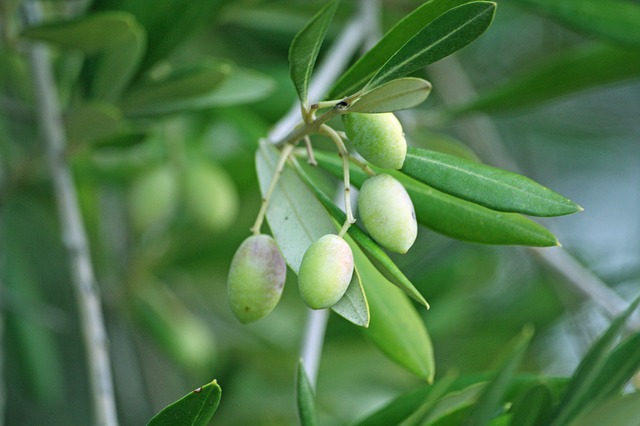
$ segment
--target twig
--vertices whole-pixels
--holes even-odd
[[[83,337],[87,358],[90,368],[90,382],[95,421],[99,426],[117,426],[117,419],[106,333],[103,319],[100,298],[96,284],[85,230],[83,224],[75,187],[65,156],[66,139],[59,109],[51,65],[48,58],[46,46],[38,44],[29,45],[28,51],[37,105],[38,122],[49,160],[63,235],[63,240],[68,253],[73,284],[79,309]],[[36,1],[28,1],[23,4],[23,9],[26,20],[31,24],[39,23],[41,14]]]
[[[314,100],[320,98],[331,86],[348,64],[349,60],[354,54],[363,41],[367,33],[366,18],[359,14],[348,23],[340,36],[328,52],[320,65],[317,69],[311,82],[308,91],[310,100]],[[275,142],[285,137],[301,119],[299,104],[296,102],[285,116],[277,123],[273,127],[268,136],[268,139]]]
[[[309,88],[309,100],[316,100],[324,94],[347,66],[349,59],[353,56],[368,34],[367,22],[369,18],[367,14],[367,8],[361,7],[356,16],[352,18],[326,55],[314,75]],[[311,384],[315,387],[328,317],[328,310],[308,310],[307,321],[301,353],[305,369]],[[283,140],[301,120],[299,104],[296,102],[285,116],[273,127],[268,136],[270,141],[275,142]],[[361,0],[361,4],[366,4],[367,0]]]
[[[5,368],[4,345],[0,345],[0,426],[4,426],[6,402],[5,378],[4,374]],[[0,315],[0,342],[4,342],[4,308],[3,311]],[[4,303],[1,299],[4,295],[5,288],[4,283],[0,278],[0,308],[4,307]]]
[[[559,247],[551,249],[530,248],[531,252],[545,264],[562,277],[564,282],[590,299],[611,317],[618,316],[629,304],[598,277],[586,268],[564,249]],[[463,134],[464,140],[470,143],[481,157],[488,160],[497,166],[517,171],[517,165],[502,147],[501,138],[497,129],[488,115],[479,113],[461,119],[457,122],[459,131]],[[476,93],[472,84],[459,62],[453,55],[429,67],[429,75],[446,105],[454,105],[461,104],[475,97]],[[640,328],[638,321],[629,322],[631,328]]]

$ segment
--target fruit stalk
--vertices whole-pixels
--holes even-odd
[[[285,163],[295,148],[295,144],[288,142],[282,150],[277,164],[276,169],[269,186],[262,200],[262,203],[254,224],[251,229],[252,235],[259,235],[260,231],[268,206],[271,197],[279,179],[284,169]]]
[[[336,145],[343,162],[344,194],[346,215],[346,219],[337,236],[343,237],[351,225],[356,221],[352,210],[350,196],[350,189],[349,154],[342,140],[335,130],[325,124],[320,129],[321,134],[330,138]]]

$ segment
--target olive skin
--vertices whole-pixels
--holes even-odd
[[[417,223],[413,204],[406,190],[401,183],[388,174],[380,174],[366,180],[359,191],[358,206],[360,217],[364,226],[374,240],[388,250],[399,253],[406,253],[416,240],[417,234]]]
[[[283,290],[286,277],[286,266],[285,261],[274,239],[267,235],[254,235],[247,238],[240,246],[236,252],[231,263],[228,279],[228,299],[234,315],[243,323],[250,323],[262,318],[271,312],[279,301]]]
[[[354,263],[353,254],[347,242],[337,235],[327,234],[320,238],[309,247],[303,257],[299,271],[298,278],[299,291],[304,302],[312,309],[320,309],[327,308],[337,303],[344,294],[350,284],[354,269]]]
[[[400,169],[403,165],[407,150],[407,145],[401,124],[393,113],[366,114],[362,113],[349,113],[342,116],[346,133],[353,146],[360,155],[373,165],[383,168],[394,169]]]

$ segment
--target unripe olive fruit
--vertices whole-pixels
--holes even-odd
[[[372,164],[381,168],[400,169],[403,165],[407,150],[407,146],[402,127],[400,123],[393,113],[366,114],[362,113],[348,113],[343,116],[345,131],[353,146],[360,155]]]
[[[359,214],[363,224],[373,239],[382,246],[391,251],[399,253],[406,253],[413,244],[417,236],[417,224],[413,204],[407,192],[401,183],[388,174],[380,174],[366,180],[360,189],[358,201]]]
[[[236,317],[243,323],[249,323],[264,317],[272,311],[280,300],[286,277],[286,265],[284,259],[272,237],[267,235],[254,235],[247,238],[240,246],[236,252],[231,263],[228,279],[228,297],[231,308]]]
[[[162,165],[151,170],[134,181],[129,193],[129,211],[134,227],[138,230],[142,231],[170,219],[172,214],[174,214],[178,204],[179,188],[177,175],[171,167],[167,165]]]
[[[215,164],[199,161],[189,166],[185,173],[185,202],[188,213],[200,226],[215,232],[226,230],[231,225],[237,216],[239,201],[238,193],[232,180],[224,169]]]
[[[320,309],[327,308],[337,303],[344,294],[350,283],[353,274],[354,266],[353,254],[347,242],[337,235],[327,234],[320,238],[309,247],[303,257],[300,267],[298,277],[299,291],[304,302],[312,309]]]

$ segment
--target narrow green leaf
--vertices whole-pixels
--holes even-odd
[[[506,352],[506,356],[501,362],[501,364],[492,380],[484,388],[478,397],[478,399],[467,414],[462,424],[465,426],[479,426],[488,424],[498,411],[503,396],[507,390],[510,383],[521,361],[533,335],[533,330],[530,328],[525,328],[512,342]]]
[[[554,246],[559,244],[556,238],[550,232],[540,225],[518,214],[498,212],[487,208],[443,193],[399,173],[390,173],[403,183],[413,202],[417,218],[419,223],[443,234],[460,240],[488,244],[539,246]],[[340,178],[342,174],[342,168],[340,160],[321,152],[315,152],[316,158],[320,166]],[[363,171],[353,164],[350,169],[351,181],[356,186],[361,186],[368,176]]]
[[[428,385],[416,390],[411,391],[401,395],[379,409],[354,425],[355,426],[386,426],[392,424],[394,425],[399,424],[417,410],[433,390],[434,385]]]
[[[511,423],[512,426],[541,426],[549,423],[549,416],[551,412],[552,402],[552,394],[549,386],[543,383],[537,383],[528,389],[515,401],[511,410],[512,414]]]
[[[198,103],[202,108],[207,107],[225,107],[254,102],[264,98],[275,90],[274,80],[262,73],[252,70],[234,66],[229,75],[209,94],[198,98]]]
[[[123,133],[98,139],[92,142],[92,148],[98,150],[103,149],[107,149],[111,150],[116,149],[126,149],[138,145],[145,141],[148,135],[147,133],[140,131],[126,129]]]
[[[428,308],[428,303],[408,279],[383,250],[361,229],[358,226],[354,225],[349,228],[348,234],[359,246],[371,262],[385,278],[402,290],[415,300]],[[339,223],[344,223],[346,216],[322,191],[311,179],[305,171],[298,165],[296,168],[300,176],[311,189],[323,205]]]
[[[629,395],[617,398],[613,398],[582,414],[569,424],[569,426],[636,426],[640,425],[640,391]]]
[[[594,378],[593,384],[585,390],[581,397],[574,405],[574,410],[562,416],[565,419],[571,419],[601,403],[606,400],[620,395],[625,384],[629,381],[632,376],[640,367],[640,333],[636,333],[617,347],[607,358],[603,366],[597,371],[598,376]]]
[[[624,0],[515,0],[518,2],[558,20],[563,23],[591,35],[595,34],[616,43],[636,49],[640,48],[640,4],[634,1]]]
[[[317,426],[318,424],[313,390],[306,373],[304,367],[302,360],[299,360],[298,364],[296,382],[296,396],[299,420],[301,426]]]
[[[146,49],[146,34],[144,29],[136,20],[134,16],[126,12],[118,11],[107,11],[93,13],[81,18],[60,22],[50,23],[26,29],[22,35],[28,38],[51,43],[65,49],[75,49],[87,54],[98,55],[91,59],[91,79],[90,90],[91,96],[108,101],[115,101],[121,94],[136,73]]]
[[[428,0],[400,21],[385,34],[382,39],[345,72],[335,84],[329,95],[330,100],[353,94],[368,82],[378,69],[408,41],[427,25],[439,16],[451,8],[470,2],[472,0]]]
[[[133,23],[128,27],[128,31],[120,35],[120,42],[105,49],[99,56],[97,60],[91,87],[91,92],[92,96],[109,101],[116,101],[122,94],[138,70],[140,64],[146,49],[147,45],[146,33],[143,27],[137,23]]]
[[[122,99],[121,105],[126,115],[135,116],[149,116],[172,113],[187,110],[203,108],[201,100],[217,88],[232,70],[227,66],[219,66],[214,64],[204,63],[176,70],[163,80],[150,82],[135,88]]]
[[[449,135],[437,132],[428,131],[420,129],[422,130],[411,135],[411,139],[414,145],[427,149],[463,158],[477,163],[481,162],[477,155],[469,147],[459,140]]]
[[[331,233],[336,233],[336,228],[329,214],[307,186],[290,166],[285,168],[272,195],[266,215],[269,226],[288,265],[297,274],[304,254],[310,245],[324,235]],[[275,172],[279,151],[265,140],[261,140],[256,156],[256,170],[262,194],[264,195]]]
[[[528,178],[518,174],[497,168],[463,159],[459,157],[433,151],[410,147],[408,151],[401,171],[417,180],[444,192],[498,211],[515,212],[538,216],[555,216],[573,213],[582,210],[579,206],[565,198]]]
[[[480,36],[490,25],[495,14],[496,4],[492,2],[477,1],[461,5],[450,10],[440,16],[415,35],[404,45],[383,65],[366,85],[364,89],[376,87],[387,82],[407,75],[451,54],[465,46]]]
[[[424,420],[424,424],[439,424],[452,416],[460,419],[463,417],[453,414],[464,412],[469,409],[472,405],[477,400],[478,396],[487,385],[487,382],[480,382],[468,386],[450,393],[441,398]],[[460,420],[451,424],[460,424]]]
[[[405,294],[386,280],[375,268],[359,249],[352,247],[356,264],[359,268],[369,303],[371,319],[368,328],[361,329],[365,335],[372,340],[384,354],[419,377],[430,382],[434,379],[435,365],[432,345],[429,335],[422,319]]]
[[[463,407],[468,407],[476,398],[478,394],[486,384],[485,382],[470,384],[469,379],[465,377],[455,378],[453,373],[448,373],[443,379],[439,379],[435,384],[424,386],[418,389],[407,392],[395,398],[390,402],[357,423],[353,426],[376,426],[399,425],[418,420],[418,424],[426,425],[436,421]],[[424,404],[429,404],[431,399],[435,400],[435,405],[421,413],[416,412],[422,408],[427,408]],[[443,386],[438,385],[443,381],[448,382]],[[442,391],[448,391],[443,397]]]
[[[536,106],[544,102],[582,90],[640,76],[640,52],[607,45],[595,44],[588,44],[566,49],[539,63],[514,75],[504,83],[486,91],[468,103],[453,108],[447,112],[454,116],[478,110],[489,112],[512,111],[516,108]]]
[[[115,11],[92,13],[84,17],[64,21],[48,23],[28,28],[23,31],[22,36],[31,39],[55,44],[62,48],[79,50],[85,53],[94,53],[109,47],[117,46],[130,36],[130,31],[138,25],[134,17],[130,13]]]
[[[428,81],[417,78],[406,77],[394,80],[375,88],[359,97],[349,108],[343,110],[342,112],[378,113],[391,112],[411,108],[420,104],[428,97],[432,86]]]
[[[357,267],[355,267],[351,282],[344,295],[331,309],[339,315],[358,326],[365,327],[369,327],[370,316],[369,307],[361,280],[361,278]]]
[[[72,143],[77,144],[83,144],[113,136],[121,132],[124,126],[122,118],[122,112],[115,106],[107,103],[99,102],[91,102],[80,106],[69,111],[65,116],[65,124],[67,136]]]
[[[431,414],[441,401],[441,399],[447,392],[455,381],[457,373],[450,372],[445,376],[433,384],[433,389],[417,409],[406,418],[399,426],[415,426],[422,425],[425,419]]]
[[[221,397],[221,389],[215,380],[206,385],[196,389],[172,404],[166,407],[152,418],[146,426],[204,426],[208,425],[219,404]]]
[[[309,82],[319,51],[338,4],[337,0],[333,0],[322,8],[300,32],[294,37],[289,51],[290,75],[298,94],[300,100],[303,104],[307,104],[307,94]]]
[[[497,212],[479,205],[442,193],[426,185],[404,181],[403,182],[413,202],[419,223],[447,236],[461,240],[486,244],[517,245],[544,247],[556,246],[560,244],[555,236],[544,227],[518,214]]]
[[[571,417],[576,415],[581,405],[583,404],[585,396],[589,394],[594,383],[597,379],[607,361],[609,351],[615,340],[623,329],[629,316],[635,311],[640,303],[640,298],[636,298],[623,313],[614,320],[605,332],[591,347],[580,363],[573,375],[562,400],[555,413],[552,425],[560,426],[566,424]]]
[[[144,26],[149,36],[149,45],[140,68],[139,75],[141,74],[166,57],[199,29],[205,26],[210,25],[225,2],[221,0],[193,1],[175,0],[164,0],[160,2],[146,2],[132,1],[126,2],[125,7],[133,9],[135,8],[144,9],[144,14],[134,13],[139,22]]]

